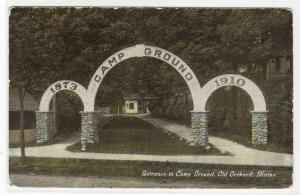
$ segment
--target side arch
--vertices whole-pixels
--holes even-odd
[[[193,99],[194,111],[199,111],[200,109],[201,91],[201,87],[197,78],[190,67],[179,57],[172,53],[166,50],[156,47],[141,44],[135,46],[129,47],[119,51],[114,54],[106,59],[99,67],[92,77],[87,90],[87,107],[86,111],[94,111],[94,107],[96,95],[100,85],[102,81],[108,72],[116,65],[122,61],[130,58],[137,57],[152,57],[164,61],[177,70],[184,79],[188,86],[191,93],[192,99]]]
[[[44,93],[41,99],[39,107],[39,111],[42,112],[49,112],[49,107],[51,100],[56,93],[60,91],[65,90],[71,91],[77,94],[80,98],[82,102],[84,107],[84,111],[86,111],[87,106],[86,89],[80,84],[74,81],[68,80],[62,80],[55,82],[48,87]]]
[[[210,80],[206,83],[202,89],[202,95],[200,99],[201,101],[200,110],[203,112],[207,111],[205,109],[208,98],[210,97],[213,92],[222,87],[227,86],[235,86],[240,88],[244,90],[250,97],[252,101],[254,108],[253,112],[266,112],[266,102],[263,93],[255,83],[249,79],[243,76],[235,74],[224,74],[226,75],[221,75],[214,78]]]

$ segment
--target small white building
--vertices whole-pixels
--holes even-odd
[[[151,102],[156,100],[159,98],[152,96],[141,96],[137,94],[134,94],[130,95],[124,96],[125,104],[124,102],[123,109],[125,114],[132,114],[145,113],[149,113],[149,106]]]

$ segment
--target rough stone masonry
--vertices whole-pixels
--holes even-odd
[[[267,144],[268,142],[268,131],[267,116],[267,112],[252,112],[252,144]]]
[[[208,112],[191,112],[191,124],[192,134],[193,144],[202,146],[206,146],[208,143],[208,131],[207,118]]]
[[[41,112],[37,111],[36,114],[36,120],[37,138],[37,143],[39,144],[43,144],[50,143],[52,140],[55,134],[53,121],[54,113],[52,112]]]
[[[97,124],[98,126],[98,121],[97,112],[80,112],[81,116],[81,150],[84,151],[86,150],[87,144],[92,144],[97,143],[99,142]]]

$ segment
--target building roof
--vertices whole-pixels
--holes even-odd
[[[160,99],[156,96],[150,95],[146,95],[142,96],[141,94],[134,93],[136,94],[130,93],[132,94],[127,94],[123,96],[124,100],[142,100],[140,99],[147,100],[155,100]]]
[[[20,110],[20,106],[18,92],[16,88],[10,88],[9,91],[9,111],[18,111]],[[32,95],[31,95],[26,91],[25,90],[24,103],[24,111],[34,111],[38,110],[39,105],[37,101],[34,99]]]

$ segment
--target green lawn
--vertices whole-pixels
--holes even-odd
[[[17,157],[11,157],[9,160],[9,167],[10,173],[21,174],[63,175],[66,176],[81,176],[114,177],[127,179],[134,178],[138,178],[145,181],[150,180],[159,182],[159,183],[176,181],[185,182],[182,186],[184,189],[184,185],[190,183],[199,183],[199,185],[205,183],[220,185],[225,184],[230,184],[234,187],[247,188],[251,187],[264,188],[282,188],[289,187],[292,183],[292,168],[280,167],[247,166],[225,165],[199,164],[181,163],[159,162],[133,161],[119,161],[99,160],[71,159],[39,158],[29,157],[23,161]],[[232,171],[239,172],[252,171],[255,173],[259,171],[268,171],[276,174],[276,177],[240,177],[220,176],[207,177],[199,176],[195,176],[195,171],[204,173],[215,172],[216,174],[221,171],[230,173]],[[159,177],[155,176],[142,176],[143,170],[154,172],[167,173],[171,172],[175,174],[172,176]],[[191,176],[176,176],[176,172],[179,171],[186,173],[191,173]]]
[[[99,138],[100,142],[97,144],[89,144],[87,148],[87,152],[106,153],[120,153],[143,154],[150,154],[173,155],[190,155],[194,154],[213,155],[227,155],[225,154],[221,154],[217,149],[210,145],[210,149],[206,149],[202,147],[191,146],[187,144],[184,140],[180,140],[178,136],[174,134],[168,134],[148,123],[140,119],[133,117],[118,117],[109,122],[99,133]],[[70,151],[77,152],[81,151],[80,150],[80,142],[66,148]]]

